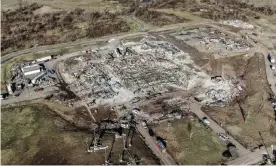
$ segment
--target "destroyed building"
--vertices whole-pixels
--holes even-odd
[[[191,59],[189,53],[184,52],[170,43],[163,41],[159,41],[144,38],[139,42],[127,42],[119,45],[115,49],[106,47],[90,55],[81,56],[72,58],[69,63],[65,64],[65,72],[62,73],[66,82],[70,83],[69,88],[86,102],[90,106],[94,106],[98,104],[118,104],[126,102],[130,102],[135,99],[148,99],[156,94],[159,94],[174,91],[174,89],[190,90],[194,90],[196,94],[200,97],[202,102],[206,104],[221,103],[227,103],[235,98],[239,94],[239,90],[232,80],[222,79],[220,81],[212,80],[210,76],[200,69]]]

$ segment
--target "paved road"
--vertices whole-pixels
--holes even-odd
[[[226,133],[226,131],[219,125],[214,121],[205,113],[201,110],[201,105],[197,102],[192,99],[191,98],[190,106],[190,110],[194,113],[201,119],[204,117],[207,117],[210,122],[210,123],[209,127],[216,133]],[[228,135],[230,142],[231,142],[236,146],[238,155],[241,156],[245,155],[251,152],[248,150],[232,137],[233,136]]]
[[[265,149],[266,148],[259,149],[254,152],[252,152],[248,150],[244,147],[237,141],[232,137],[233,136],[228,135],[229,138],[232,143],[236,146],[238,155],[240,156],[237,159],[227,162],[228,165],[247,165],[256,164],[262,161],[263,159],[263,154],[265,154],[267,153]],[[214,132],[219,133],[225,133],[225,130],[219,125],[209,117],[200,109],[201,107],[196,101],[192,101],[190,104],[190,108],[192,112],[193,112],[200,118],[207,117],[210,122],[210,126],[209,126]],[[271,148],[267,148],[270,155],[272,154],[272,150]]]
[[[258,51],[263,54],[265,63],[265,67],[267,80],[270,85],[271,85],[271,89],[276,97],[276,82],[275,77],[273,72],[276,72],[272,70],[270,66],[271,65],[270,61],[269,61],[267,56],[269,52],[268,51],[266,48],[260,45],[257,47],[259,47]],[[274,65],[276,65],[275,63]]]
[[[85,41],[81,41],[69,43],[64,43],[52,45],[41,46],[23,50],[11,53],[1,57],[1,64],[15,57],[20,56],[27,54],[28,54],[41,51],[52,50],[60,48],[64,48],[69,47],[83,45],[89,45],[98,42],[106,42],[111,38],[116,38],[118,39],[130,36],[140,35],[147,34],[144,32],[136,32],[138,33],[124,34],[118,35],[118,34],[115,36],[107,36],[96,39],[87,40]]]
[[[127,37],[139,35],[147,35],[147,32],[136,32],[137,33],[129,32],[131,33],[116,34],[95,39],[91,39],[83,41],[79,41],[67,43],[63,43],[59,44],[51,45],[40,46],[14,52],[13,52],[2,57],[1,58],[1,64],[15,57],[37,52],[42,51],[52,50],[56,49],[69,47],[83,45],[90,45],[94,43],[101,42],[106,42],[111,38],[121,39]],[[181,28],[185,26],[194,27],[192,26],[202,25],[215,26],[213,25],[212,25],[212,21],[202,20],[201,22],[195,21],[191,21],[187,23],[179,24],[172,25],[168,27],[164,27],[151,30],[148,31],[150,32],[158,32],[172,30]],[[136,21],[139,25],[141,31],[146,31],[142,22],[137,22],[137,19]]]
[[[263,154],[266,154],[266,150],[263,148],[264,149],[260,149],[254,152],[252,152],[248,154],[231,161],[227,162],[228,165],[251,165],[256,164],[262,161],[263,159]],[[268,148],[269,153],[272,154],[272,149],[270,148]]]
[[[166,152],[161,152],[161,151],[156,145],[156,141],[149,135],[148,131],[144,128],[143,127],[141,123],[140,122],[137,126],[137,129],[140,133],[145,139],[145,141],[154,154],[161,160],[164,165],[177,165],[174,161],[172,157]]]
[[[11,104],[13,103],[25,101],[37,99],[42,98],[44,98],[52,94],[54,90],[58,90],[57,89],[56,87],[48,87],[42,91],[36,92],[33,90],[33,88],[29,90],[26,87],[25,90],[19,95],[21,96],[15,97],[11,97],[7,99],[3,100],[1,100],[1,105]]]

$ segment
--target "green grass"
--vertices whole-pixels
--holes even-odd
[[[168,126],[167,122],[161,124],[157,129],[157,133],[162,137],[166,138],[168,142],[167,149],[174,159],[181,164],[189,165],[208,164],[219,164],[223,160],[222,153],[226,148],[225,144],[215,135],[209,130],[204,127],[201,127],[199,123],[194,121],[190,121],[192,127],[191,131],[193,134],[191,141],[189,137],[188,126],[189,119],[182,119],[180,120],[175,120],[171,122],[171,127],[166,127]]]
[[[4,164],[43,164],[87,164],[92,163],[99,164],[103,164],[103,152],[94,155],[95,159],[89,154],[85,152],[87,146],[85,140],[91,139],[91,135],[80,133],[82,132],[75,132],[65,131],[63,130],[72,128],[67,122],[53,114],[49,108],[41,103],[37,104],[18,105],[14,107],[6,107],[2,108],[1,113],[2,128],[1,133],[1,163]]]
[[[39,137],[44,134],[54,134],[50,132],[53,128],[53,121],[47,121],[47,116],[43,116],[43,112],[39,112],[41,108],[37,106],[28,106],[26,107],[18,107],[2,108],[1,115],[1,137],[1,152],[2,164],[14,164],[23,163],[27,164],[27,161],[34,157],[38,149],[37,146],[40,140]],[[25,158],[22,154],[22,152],[26,153]],[[45,126],[40,130],[41,125]]]

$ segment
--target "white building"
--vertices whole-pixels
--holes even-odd
[[[37,81],[38,80],[40,79],[47,74],[47,72],[43,72],[37,76],[33,79],[31,80],[32,84],[35,84]]]
[[[22,71],[24,74],[26,76],[39,73],[41,72],[41,67],[39,65],[35,64],[36,65],[27,66],[23,67],[22,70]]]

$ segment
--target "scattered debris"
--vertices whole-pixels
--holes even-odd
[[[247,29],[253,29],[254,27],[254,26],[241,20],[222,20],[218,22],[221,24],[233,26],[238,28]]]

